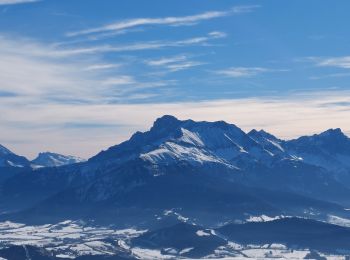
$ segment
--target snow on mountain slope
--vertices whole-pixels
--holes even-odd
[[[142,159],[150,161],[155,164],[160,163],[174,163],[178,160],[188,161],[191,163],[198,163],[202,164],[206,162],[211,162],[227,164],[241,153],[248,153],[243,147],[232,140],[233,133],[231,129],[231,133],[223,131],[221,128],[214,126],[207,125],[206,123],[201,123],[198,125],[189,122],[184,124],[178,129],[176,129],[176,135],[150,152],[139,155]]]
[[[152,162],[154,164],[165,162],[166,163],[172,162],[174,163],[179,160],[187,160],[193,163],[198,163],[202,164],[204,162],[210,162],[225,163],[225,161],[209,153],[204,150],[199,149],[195,147],[184,147],[175,143],[171,142],[167,142],[161,145],[158,149],[152,151],[145,154],[141,154],[141,158],[148,161]]]
[[[15,154],[5,147],[1,145],[0,146],[0,167],[19,167],[21,168],[29,166],[29,162],[25,157],[21,156],[19,156]]]
[[[233,168],[240,168],[253,167],[258,164],[269,167],[278,161],[285,160],[298,160],[313,165],[319,166],[333,172],[346,174],[350,173],[350,139],[343,134],[340,129],[331,129],[318,135],[301,137],[295,140],[284,141],[262,130],[252,130],[247,134],[236,126],[222,121],[214,122],[198,122],[191,120],[179,120],[172,116],[166,115],[156,120],[150,130],[143,133],[137,132],[127,141],[101,152],[89,160],[88,171],[93,164],[107,167],[121,165],[126,162],[140,158],[145,161],[155,165],[175,164],[181,161],[194,165],[202,165],[208,163],[219,164]],[[49,167],[66,165],[85,161],[80,158],[47,152],[39,154],[37,158],[30,163],[37,167]],[[28,161],[23,157],[17,156],[4,147],[0,145],[0,166],[13,166],[22,167],[28,165]]]
[[[293,141],[284,141],[262,130],[258,132],[254,130],[247,134],[235,125],[222,122],[197,122],[190,120],[182,121],[170,116],[164,116],[156,121],[149,133],[163,133],[163,137],[152,143],[146,143],[149,151],[141,153],[140,158],[155,165],[175,165],[182,161],[195,165],[201,165],[211,163],[219,164],[224,167],[238,168],[243,172],[251,173],[249,180],[250,184],[258,186],[265,182],[269,185],[283,186],[285,189],[305,193],[311,192],[320,195],[325,191],[329,190],[329,198],[332,192],[343,190],[342,182],[336,183],[338,179],[333,172],[336,166],[346,170],[346,163],[350,163],[350,144],[349,139],[339,129],[327,131],[317,136],[299,138],[305,141],[292,145]],[[304,174],[302,180],[295,175],[297,172]],[[310,187],[312,180],[318,183],[315,187]],[[285,184],[285,178],[290,178],[290,183]],[[317,157],[317,161],[310,160],[311,156]],[[330,167],[329,161],[333,163],[334,167]]]
[[[281,140],[263,131],[251,131],[248,135],[235,125],[222,122],[198,122],[191,120],[179,120],[172,116],[163,116],[155,121],[150,130],[143,133],[137,132],[127,141],[103,151],[84,163],[54,168],[47,167],[8,180],[0,189],[1,200],[7,211],[32,206],[28,214],[48,216],[66,214],[76,209],[71,215],[80,215],[84,206],[85,215],[103,219],[108,211],[108,218],[112,216],[121,220],[120,209],[140,211],[147,208],[150,215],[157,213],[170,205],[174,208],[185,208],[195,216],[202,216],[199,212],[207,210],[209,203],[216,214],[205,216],[202,221],[215,222],[222,215],[228,214],[232,217],[233,212],[240,218],[242,214],[252,211],[257,211],[258,206],[265,206],[256,213],[265,214],[275,210],[279,212],[286,209],[284,200],[275,207],[265,205],[260,201],[261,195],[256,195],[256,189],[249,193],[237,192],[237,187],[254,187],[265,190],[274,189],[274,195],[268,197],[267,202],[271,202],[277,193],[283,191],[294,194],[288,203],[292,204],[291,210],[307,212],[316,207],[314,201],[308,205],[296,202],[295,195],[342,204],[350,194],[350,190],[333,177],[333,173],[300,159],[310,146],[316,146],[315,151],[331,136],[328,142],[332,143],[332,135],[322,135],[319,141],[308,143],[309,138],[305,137],[303,142]],[[336,149],[328,145],[321,146],[331,156]],[[95,207],[102,207],[103,204],[103,215]],[[347,143],[340,149],[346,151]],[[148,218],[143,214],[143,221]]]
[[[89,160],[94,162],[103,161],[108,161],[116,163],[121,163],[131,159],[139,158],[154,164],[171,164],[180,161],[185,161],[191,164],[217,163],[236,168],[238,161],[253,162],[266,162],[270,161],[273,155],[239,128],[235,125],[226,123],[222,121],[214,122],[197,122],[190,120],[186,120],[182,121],[172,116],[164,116],[156,120],[150,131],[143,133],[138,132],[131,137],[131,139],[119,145],[110,148]]]
[[[295,161],[323,168],[328,171],[335,173],[342,173],[350,176],[350,140],[338,129],[331,129],[318,135],[302,137],[296,140],[284,141],[262,130],[252,130],[247,134],[235,125],[221,121],[213,122],[186,120],[179,120],[172,116],[166,115],[156,120],[149,131],[135,133],[129,140],[108,149],[93,157],[88,161],[109,167],[119,165],[139,158],[154,165],[173,165],[183,161],[192,165],[219,164],[226,167],[244,170],[262,167],[273,168],[275,164],[287,163]]]
[[[84,162],[85,160],[81,158],[73,156],[67,156],[55,153],[47,152],[43,152],[45,153],[41,153],[33,160],[31,162],[34,167],[57,167],[65,165],[73,164],[81,162]]]
[[[300,157],[306,163],[323,167],[324,168],[335,173],[342,174],[350,174],[350,139],[339,129],[330,129],[320,134],[316,134],[312,136],[304,136],[297,139],[285,142],[285,146],[290,155]]]
[[[274,136],[268,133],[263,130],[258,131],[254,129],[248,133],[248,137],[249,136],[258,143],[262,145],[265,149],[269,151],[274,155],[280,154],[284,154],[285,153],[285,149],[283,148],[284,142],[285,141],[281,140]]]

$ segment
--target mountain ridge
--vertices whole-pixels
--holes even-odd
[[[31,164],[37,167],[58,167],[60,166],[73,164],[83,162],[86,160],[75,156],[65,155],[60,154],[51,152],[40,152],[37,157],[31,161]]]
[[[223,219],[229,219],[229,209],[236,208],[235,217],[244,218],[244,214],[282,214],[287,211],[304,215],[315,214],[315,209],[320,218],[326,217],[324,208],[330,207],[330,203],[341,205],[346,202],[345,198],[350,196],[350,185],[342,181],[349,178],[350,171],[342,175],[318,164],[313,164],[309,159],[305,160],[296,148],[306,146],[310,143],[318,148],[319,142],[311,142],[316,138],[329,138],[334,133],[293,141],[284,141],[262,130],[253,130],[246,133],[234,124],[229,124],[223,121],[212,122],[187,120],[180,120],[172,116],[163,116],[155,121],[149,131],[135,133],[130,139],[97,154],[85,162],[53,168],[36,169],[34,174],[30,172],[14,176],[2,184],[0,206],[9,207],[18,214],[52,216],[53,212],[49,213],[51,207],[77,213],[76,218],[83,211],[86,217],[99,211],[95,208],[103,208],[116,218],[121,213],[118,207],[122,207],[128,213],[134,203],[148,200],[150,202],[137,204],[140,210],[145,210],[153,214],[159,214],[166,205],[183,208],[184,213],[194,217],[204,210],[204,198],[213,202],[217,197],[221,203],[215,211],[223,213],[223,218],[217,214],[199,218],[206,222],[213,218],[213,223]],[[279,194],[291,203],[293,199],[299,202],[292,207],[276,201],[271,194]],[[241,208],[235,197],[240,197],[247,205]],[[340,205],[336,212],[341,215],[348,215]],[[258,212],[252,211],[256,205],[266,205]],[[186,196],[191,199],[186,200],[181,192],[183,187],[187,187]],[[258,199],[261,194],[267,195],[264,203]],[[317,201],[323,201],[329,206],[319,207]],[[217,185],[221,187],[228,186],[224,191],[213,187]],[[163,191],[163,197],[157,198],[159,191]],[[322,157],[331,153],[314,154]],[[284,196],[282,192],[287,192],[292,195]],[[205,190],[210,190],[212,194],[206,194]],[[336,136],[342,135],[336,130]]]
[[[9,149],[4,146],[0,144],[0,167],[11,167],[30,168],[30,167],[34,168],[43,167],[57,167],[71,164],[78,163],[86,161],[86,160],[76,156],[64,155],[56,153],[50,152],[40,152],[35,159],[31,160],[27,159],[25,156],[21,156],[16,154]]]

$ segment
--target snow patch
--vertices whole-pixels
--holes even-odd
[[[199,230],[196,232],[197,236],[203,237],[201,236],[209,236],[212,234],[207,232],[208,231],[203,230]]]
[[[280,219],[286,217],[284,216],[279,216],[271,217],[266,215],[263,215],[259,216],[251,216],[245,221],[250,222],[266,222],[275,220]]]
[[[186,248],[180,251],[179,253],[180,255],[188,253],[194,249],[194,247],[189,247],[191,248]]]

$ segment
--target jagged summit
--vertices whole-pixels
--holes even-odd
[[[259,130],[254,129],[249,132],[248,131],[248,135],[252,137],[253,138],[264,138],[272,140],[280,140],[280,139],[273,135],[269,133],[262,129],[260,130]]]
[[[229,136],[235,136],[240,139],[245,139],[245,142],[252,142],[243,131],[233,124],[229,124],[223,121],[212,122],[187,120],[180,120],[173,116],[169,115],[165,115],[155,120],[154,124],[149,131],[143,132],[137,132],[128,140],[118,145],[110,147],[109,149],[100,153],[96,156],[90,159],[90,161],[97,161],[102,159],[107,160],[123,160],[126,158],[138,158],[140,154],[144,154],[168,145],[176,143],[178,149],[183,145],[187,147],[179,150],[183,151],[189,148],[188,146],[195,146],[197,147],[210,145],[208,146],[222,145],[222,142],[233,143]]]
[[[317,133],[312,135],[308,135],[302,136],[298,138],[289,141],[293,142],[300,141],[302,140],[303,141],[309,140],[307,141],[324,140],[338,140],[342,139],[345,140],[349,140],[349,137],[339,128],[332,128],[319,133]]]
[[[68,156],[50,152],[42,152],[33,160],[31,161],[32,165],[36,166],[37,167],[57,167],[81,162],[86,161],[83,159],[78,157],[72,156]]]
[[[4,146],[0,145],[0,167],[21,167],[19,168],[27,167],[29,166],[29,162],[25,157],[17,155]]]
[[[180,120],[173,116],[166,115],[157,119],[149,131],[135,133],[129,140],[118,145],[114,146],[92,158],[91,161],[107,160],[120,163],[131,158],[138,158],[156,164],[174,164],[178,161],[184,161],[192,164],[217,163],[230,165],[236,168],[235,160],[249,160],[244,158],[248,157],[254,160],[263,160],[268,158],[272,155],[237,126],[223,121],[208,122],[204,121]]]
[[[165,115],[161,117],[155,120],[155,121],[152,128],[168,128],[173,126],[177,126],[181,121],[175,117],[171,115]]]
[[[202,127],[205,128],[219,128],[224,130],[235,129],[241,131],[243,131],[235,125],[226,122],[221,120],[212,122],[206,121],[195,121],[191,119],[181,120],[171,115],[165,115],[155,120],[149,132],[160,132],[164,130],[173,132],[181,128],[181,127],[186,128]]]
[[[278,155],[282,155],[287,158],[288,158],[291,157],[286,154],[283,153],[285,153],[285,149],[283,148],[284,144],[284,142],[273,135],[263,130],[259,130],[253,129],[248,134],[248,136],[258,143],[263,146],[264,149],[268,151],[274,156]]]
[[[319,134],[318,136],[323,137],[331,137],[336,138],[334,137],[343,138],[349,139],[348,138],[343,131],[339,128],[334,128],[336,129],[330,128],[332,129],[329,129]]]
[[[315,134],[311,136],[303,136],[296,139],[290,141],[290,143],[297,143],[300,145],[317,146],[322,147],[330,146],[335,150],[333,151],[339,150],[350,143],[350,140],[339,127],[334,129],[329,129],[319,134]]]

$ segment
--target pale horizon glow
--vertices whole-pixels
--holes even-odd
[[[0,130],[0,134],[8,148],[19,154],[32,158],[42,151],[49,151],[88,158],[109,147],[129,139],[135,131],[147,131],[156,119],[166,114],[175,116],[181,120],[190,119],[198,121],[218,121],[222,120],[236,125],[246,132],[255,129],[262,129],[282,139],[291,139],[306,135],[318,134],[331,128],[341,128],[345,134],[350,134],[350,120],[343,120],[350,117],[350,110],[344,108],[344,104],[350,102],[350,92],[339,93],[330,91],[321,93],[301,93],[282,98],[250,98],[244,99],[154,104],[128,104],[76,106],[64,105],[32,106],[29,111],[26,106],[16,111],[10,110],[6,111],[8,126],[12,123],[16,127],[4,127]],[[20,114],[25,116],[20,123],[22,127],[17,127],[17,122],[10,118],[17,118]],[[13,135],[21,137],[8,143]]]

